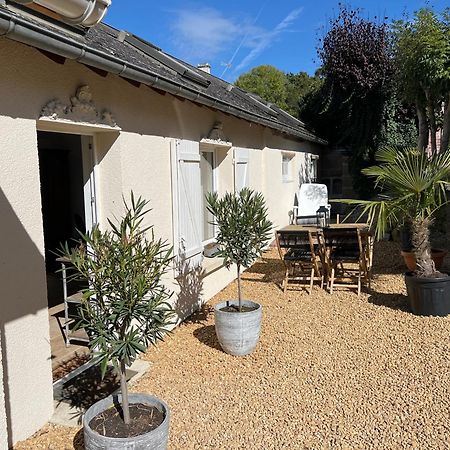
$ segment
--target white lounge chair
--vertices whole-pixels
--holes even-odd
[[[317,224],[317,211],[321,206],[325,206],[328,210],[329,215],[331,211],[331,206],[328,201],[328,190],[326,184],[310,183],[303,183],[301,186],[299,191],[296,195],[293,208],[293,224]]]

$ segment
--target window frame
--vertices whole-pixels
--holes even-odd
[[[219,178],[217,160],[217,155],[216,148],[212,146],[206,145],[202,145],[200,142],[200,157],[202,157],[202,153],[212,153],[212,164],[213,168],[212,179],[212,184],[213,192],[219,192]],[[205,240],[202,234],[202,243],[203,249],[207,245],[216,242],[217,231],[218,233],[217,227],[213,225],[213,237]],[[203,209],[202,226],[202,232],[203,230],[205,216],[204,218],[204,211]],[[206,200],[202,197],[202,203]],[[201,166],[201,159],[200,164]]]
[[[284,151],[280,153],[282,157],[281,160],[281,170],[282,182],[285,183],[289,183],[293,182],[293,164],[295,156],[295,153],[289,152],[284,152]],[[288,167],[287,168],[287,173],[284,172],[284,167]],[[285,160],[287,160],[287,162],[286,166],[285,165]]]

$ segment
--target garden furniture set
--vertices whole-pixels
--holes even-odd
[[[359,296],[361,291],[362,284],[367,284],[370,288],[370,281],[372,277],[373,245],[374,239],[368,225],[364,223],[344,223],[340,224],[330,224],[324,227],[316,225],[290,225],[276,231],[276,241],[280,257],[284,264],[285,272],[283,283],[283,291],[286,292],[289,284],[298,283],[309,287],[309,293],[311,294],[314,282],[319,281],[321,288],[325,287],[332,295],[335,287],[356,288]]]

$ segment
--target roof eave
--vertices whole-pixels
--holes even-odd
[[[4,8],[0,8],[0,36],[4,35],[11,39],[58,55],[132,80],[186,99],[264,126],[280,131],[285,134],[323,145],[327,145],[326,141],[303,129],[288,126],[268,119],[257,114],[235,106],[229,103],[156,74],[142,67],[128,63],[119,58],[78,42],[68,37],[38,26],[32,23],[14,15]]]

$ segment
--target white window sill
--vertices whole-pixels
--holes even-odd
[[[283,177],[282,179],[282,183],[292,183],[294,181],[293,178],[289,177]]]

